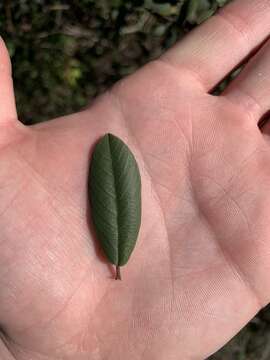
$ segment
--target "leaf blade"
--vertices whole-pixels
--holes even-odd
[[[118,267],[126,264],[135,246],[139,232],[141,221],[141,180],[138,166],[135,158],[125,143],[113,134],[105,134],[97,144],[92,155],[89,178],[89,195],[93,222],[95,227],[97,236],[106,255],[109,261]]]

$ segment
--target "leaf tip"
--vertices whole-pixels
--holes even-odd
[[[109,140],[116,139],[117,138],[118,139],[115,135],[111,133],[108,133],[104,136],[107,136]]]

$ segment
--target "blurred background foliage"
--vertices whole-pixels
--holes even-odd
[[[119,79],[133,72],[145,63],[158,56],[193,28],[211,16],[230,0],[75,0],[71,1],[57,0],[2,0],[0,4],[0,33],[6,42],[12,59],[15,88],[19,117],[25,124],[31,124],[76,111],[87,105],[96,96],[104,91]],[[270,310],[266,309],[255,318],[223,349],[208,359],[215,360],[270,360]],[[226,86],[227,79],[220,87]]]
[[[94,97],[110,86],[121,77],[131,73],[148,61],[158,56],[194,26],[213,14],[221,6],[229,0],[172,0],[168,1],[152,0],[75,0],[71,1],[35,0],[2,0],[0,4],[0,32],[7,44],[12,59],[17,103],[20,118],[24,123],[31,124],[57,116],[76,111],[87,104]]]

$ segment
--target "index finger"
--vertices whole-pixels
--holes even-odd
[[[235,0],[220,11],[210,19],[194,30],[167,52],[163,55],[162,60],[170,63],[181,71],[188,71],[192,77],[198,81],[206,91],[210,90],[216,85],[233,69],[239,64],[259,45],[266,40],[270,33],[270,0]]]

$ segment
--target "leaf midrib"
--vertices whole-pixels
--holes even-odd
[[[115,191],[115,195],[116,213],[117,231],[117,265],[119,265],[119,209],[118,196],[116,187],[115,172],[115,167],[113,159],[112,152],[111,136],[112,135],[108,134],[108,141],[110,153],[110,159],[112,168],[113,176],[113,186]]]

